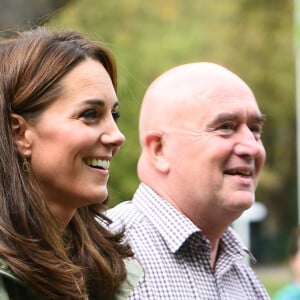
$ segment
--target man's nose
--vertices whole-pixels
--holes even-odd
[[[238,135],[238,140],[236,144],[235,151],[237,155],[242,156],[248,156],[254,158],[262,156],[264,159],[265,155],[265,149],[262,142],[260,138],[257,137],[257,133],[253,132],[249,127],[245,125],[246,126],[242,126]]]

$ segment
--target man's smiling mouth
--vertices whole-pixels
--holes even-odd
[[[234,168],[229,170],[228,170],[224,172],[226,175],[230,175],[234,176],[236,175],[244,177],[251,177],[253,175],[253,171],[251,169],[245,168]]]

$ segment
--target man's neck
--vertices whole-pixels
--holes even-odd
[[[210,264],[212,269],[214,269],[214,268],[217,258],[219,246],[219,239],[217,240],[213,243],[211,243],[210,260]]]

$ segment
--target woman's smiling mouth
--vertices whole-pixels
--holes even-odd
[[[108,170],[110,165],[110,161],[108,160],[104,160],[93,158],[89,158],[85,160],[85,163],[89,166],[94,168],[98,168],[106,170]]]

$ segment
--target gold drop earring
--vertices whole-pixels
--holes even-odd
[[[22,165],[22,168],[24,173],[29,173],[30,169],[30,165],[25,155],[24,158]]]

